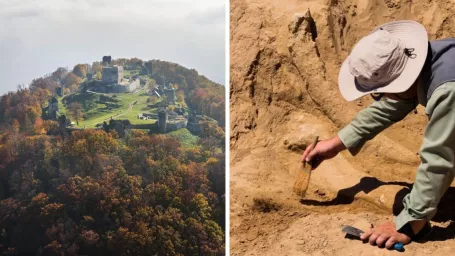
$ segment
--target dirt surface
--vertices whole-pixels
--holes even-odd
[[[313,173],[307,196],[303,201],[292,193],[292,186],[300,167],[299,160],[304,148],[318,135],[323,139],[331,137],[372,101],[368,97],[352,102],[345,102],[338,90],[337,83],[339,67],[356,42],[379,24],[397,19],[409,19],[422,22],[428,30],[431,40],[454,35],[455,20],[453,3],[449,1],[361,0],[357,1],[247,0],[231,0],[230,24],[231,28],[231,82],[230,87],[231,107],[231,153],[230,172],[231,186],[230,217],[231,255],[398,255],[398,252],[377,248],[356,240],[345,239],[341,229],[343,223],[365,228],[390,219],[401,210],[401,199],[409,192],[420,160],[418,154],[427,120],[422,107],[402,121],[394,125],[366,144],[355,157],[346,152],[323,164]],[[429,242],[407,244],[405,255],[437,255],[450,254],[455,248],[455,225],[451,223],[455,217],[455,188],[451,187],[441,203],[434,223],[436,227]]]

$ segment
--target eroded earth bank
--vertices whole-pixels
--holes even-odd
[[[344,223],[366,229],[371,225],[391,218],[400,211],[401,199],[410,189],[420,160],[418,153],[427,121],[421,107],[401,122],[396,124],[366,144],[354,158],[347,151],[322,164],[313,174],[306,200],[301,200],[292,193],[292,186],[300,166],[299,160],[304,148],[317,134],[322,139],[331,138],[362,109],[372,102],[367,98],[347,103],[339,93],[337,85],[339,67],[356,42],[378,25],[397,19],[409,19],[422,22],[428,31],[431,40],[453,36],[455,23],[453,2],[441,0],[435,1],[374,0],[314,1],[231,0],[230,29],[231,70],[230,99],[231,152],[230,167],[231,191],[231,255],[390,255],[399,253],[363,244],[359,241],[345,239],[340,227]],[[413,243],[407,246],[404,255],[450,254],[455,248],[455,225],[451,223],[455,217],[455,189],[451,187],[443,199],[434,223],[436,227],[430,241],[423,243]]]

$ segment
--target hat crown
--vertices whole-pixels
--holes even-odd
[[[371,89],[385,86],[397,78],[403,70],[406,63],[407,57],[405,53],[405,46],[401,40],[392,34],[385,30],[380,29],[365,37],[358,42],[352,51],[349,57],[349,69],[351,73],[355,78],[358,85],[366,89]]]

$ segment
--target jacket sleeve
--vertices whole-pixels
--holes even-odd
[[[452,182],[454,177],[455,149],[455,83],[447,83],[437,88],[433,93],[426,107],[426,112],[430,117],[424,136],[423,142],[420,152],[421,163],[418,168],[415,182],[411,191],[403,200],[404,208],[400,214],[395,219],[396,228],[399,229],[408,222],[415,220],[420,220],[425,219],[429,221],[436,213],[438,204],[441,198]]]
[[[414,109],[417,103],[414,101],[398,101],[386,98],[384,99],[373,103],[368,107],[358,113],[351,123],[339,131],[338,135],[340,139],[353,155],[358,152],[365,142],[373,138],[382,131],[393,124],[401,120]]]

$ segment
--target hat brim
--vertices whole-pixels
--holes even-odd
[[[372,33],[381,28],[387,31],[400,39],[404,44],[406,48],[412,48],[415,50],[411,53],[415,54],[415,58],[408,58],[405,66],[401,74],[391,82],[383,86],[369,91],[363,90],[360,86],[356,85],[355,78],[350,72],[348,62],[348,58],[344,61],[341,67],[338,80],[340,92],[345,99],[349,101],[352,101],[370,93],[399,93],[408,90],[418,77],[425,63],[428,51],[428,37],[426,29],[418,22],[404,20],[406,21],[396,21],[384,24],[372,31]]]

